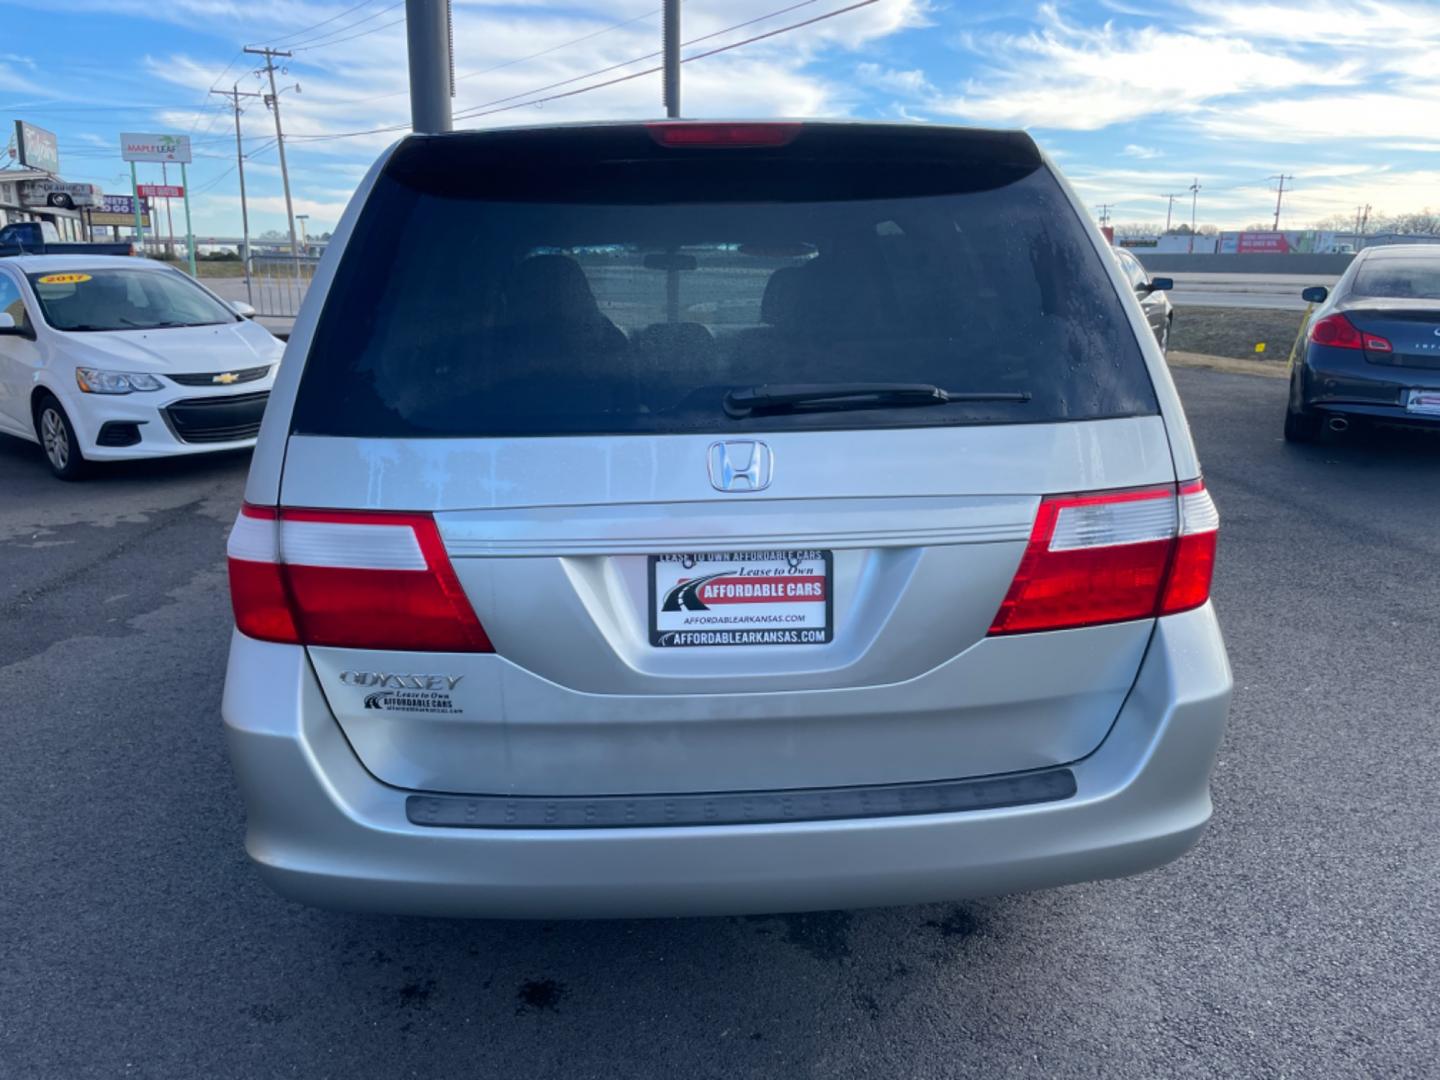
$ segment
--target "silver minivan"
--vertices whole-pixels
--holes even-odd
[[[222,712],[248,815],[247,850],[268,881],[287,896],[331,907],[450,915],[544,917],[770,912],[945,900],[1131,874],[1174,860],[1198,839],[1211,813],[1209,779],[1232,683],[1209,594],[1218,523],[1168,370],[1127,280],[1057,171],[1024,133],[881,124],[664,122],[552,127],[405,138],[363,180],[322,262],[279,371],[228,550],[235,620]]]

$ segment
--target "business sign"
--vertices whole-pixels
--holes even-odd
[[[134,199],[132,195],[103,195],[99,208],[92,211],[89,216],[92,225],[119,226],[127,226],[133,228],[135,222]],[[141,217],[142,227],[149,228],[150,222],[147,203],[142,199],[141,204],[142,213]]]
[[[1287,236],[1282,232],[1241,232],[1237,238],[1236,253],[1289,253],[1291,249]]]
[[[49,131],[18,120],[15,124],[19,163],[28,167],[54,174],[59,173],[58,145],[56,135]]]
[[[35,207],[51,207],[67,209],[99,206],[104,195],[96,185],[85,183],[70,183],[53,180],[21,181],[19,188],[20,199],[23,205]]]
[[[121,133],[122,160],[129,162],[169,162],[188,163],[192,161],[190,139],[188,135]]]
[[[184,196],[184,190],[183,186],[173,185],[140,184],[136,187],[141,198],[180,198]]]

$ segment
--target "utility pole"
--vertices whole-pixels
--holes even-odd
[[[264,97],[259,92],[239,92],[237,82],[229,92],[214,89],[210,92],[231,99],[234,113],[241,210],[242,214],[242,241],[241,258],[247,293],[247,302],[253,306],[253,288],[251,274],[248,216],[243,165],[244,160],[240,118],[241,114],[240,97]]]
[[[679,59],[680,37],[680,0],[664,0],[662,22],[663,78],[663,98],[667,118],[677,118],[681,116],[680,101],[680,64]]]
[[[292,54],[287,51],[279,51],[267,47],[261,48],[246,46],[243,51],[250,54],[263,55],[266,61],[265,70],[269,78],[270,92],[264,99],[273,111],[282,181],[287,212],[289,237],[295,278],[299,280],[299,252],[282,128],[279,93],[276,87],[274,57],[290,58]]]
[[[1194,254],[1194,243],[1196,224],[1196,212],[1198,197],[1198,191],[1202,189],[1198,181],[1198,177],[1195,177],[1189,189],[1192,195],[1192,214],[1191,229],[1189,241],[1189,253]]]
[[[406,0],[407,43],[412,121],[412,130],[417,133],[442,133],[453,130],[451,99],[454,93],[453,42],[450,0]]]
[[[1363,210],[1360,226],[1360,241],[1363,247],[1365,232],[1368,225],[1368,220],[1371,210],[1371,204],[1365,204]]]
[[[1100,204],[1098,208],[1099,223],[1102,228],[1108,225],[1110,218],[1110,211],[1113,204]]]
[[[1294,175],[1288,175],[1283,174],[1270,177],[1269,179],[1278,181],[1277,198],[1274,219],[1273,230],[1278,231],[1281,211],[1281,202],[1285,189],[1285,181],[1294,179]]]
[[[1167,210],[1167,217],[1165,231],[1168,234],[1170,230],[1172,217],[1173,207],[1175,201],[1178,196],[1175,194],[1167,194],[1168,203]]]

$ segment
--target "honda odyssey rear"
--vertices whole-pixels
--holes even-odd
[[[409,137],[384,155],[355,194],[306,300],[272,395],[228,555],[236,622],[222,710],[248,814],[247,851],[282,893],[326,906],[420,913],[533,917],[765,912],[941,900],[1131,874],[1171,861],[1196,841],[1211,813],[1208,782],[1232,683],[1209,596],[1218,522],[1165,364],[1127,282],[1058,174],[1023,133],[863,124],[662,122]]]

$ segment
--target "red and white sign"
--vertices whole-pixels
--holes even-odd
[[[1291,247],[1284,232],[1240,232],[1237,241],[1237,253],[1289,253]]]
[[[656,556],[650,558],[651,594],[651,644],[661,648],[682,646],[823,644],[832,640],[832,557],[829,551],[804,550],[796,551],[721,552]]]
[[[180,198],[184,196],[184,187],[176,185],[138,184],[137,188],[139,196],[143,198]]]

